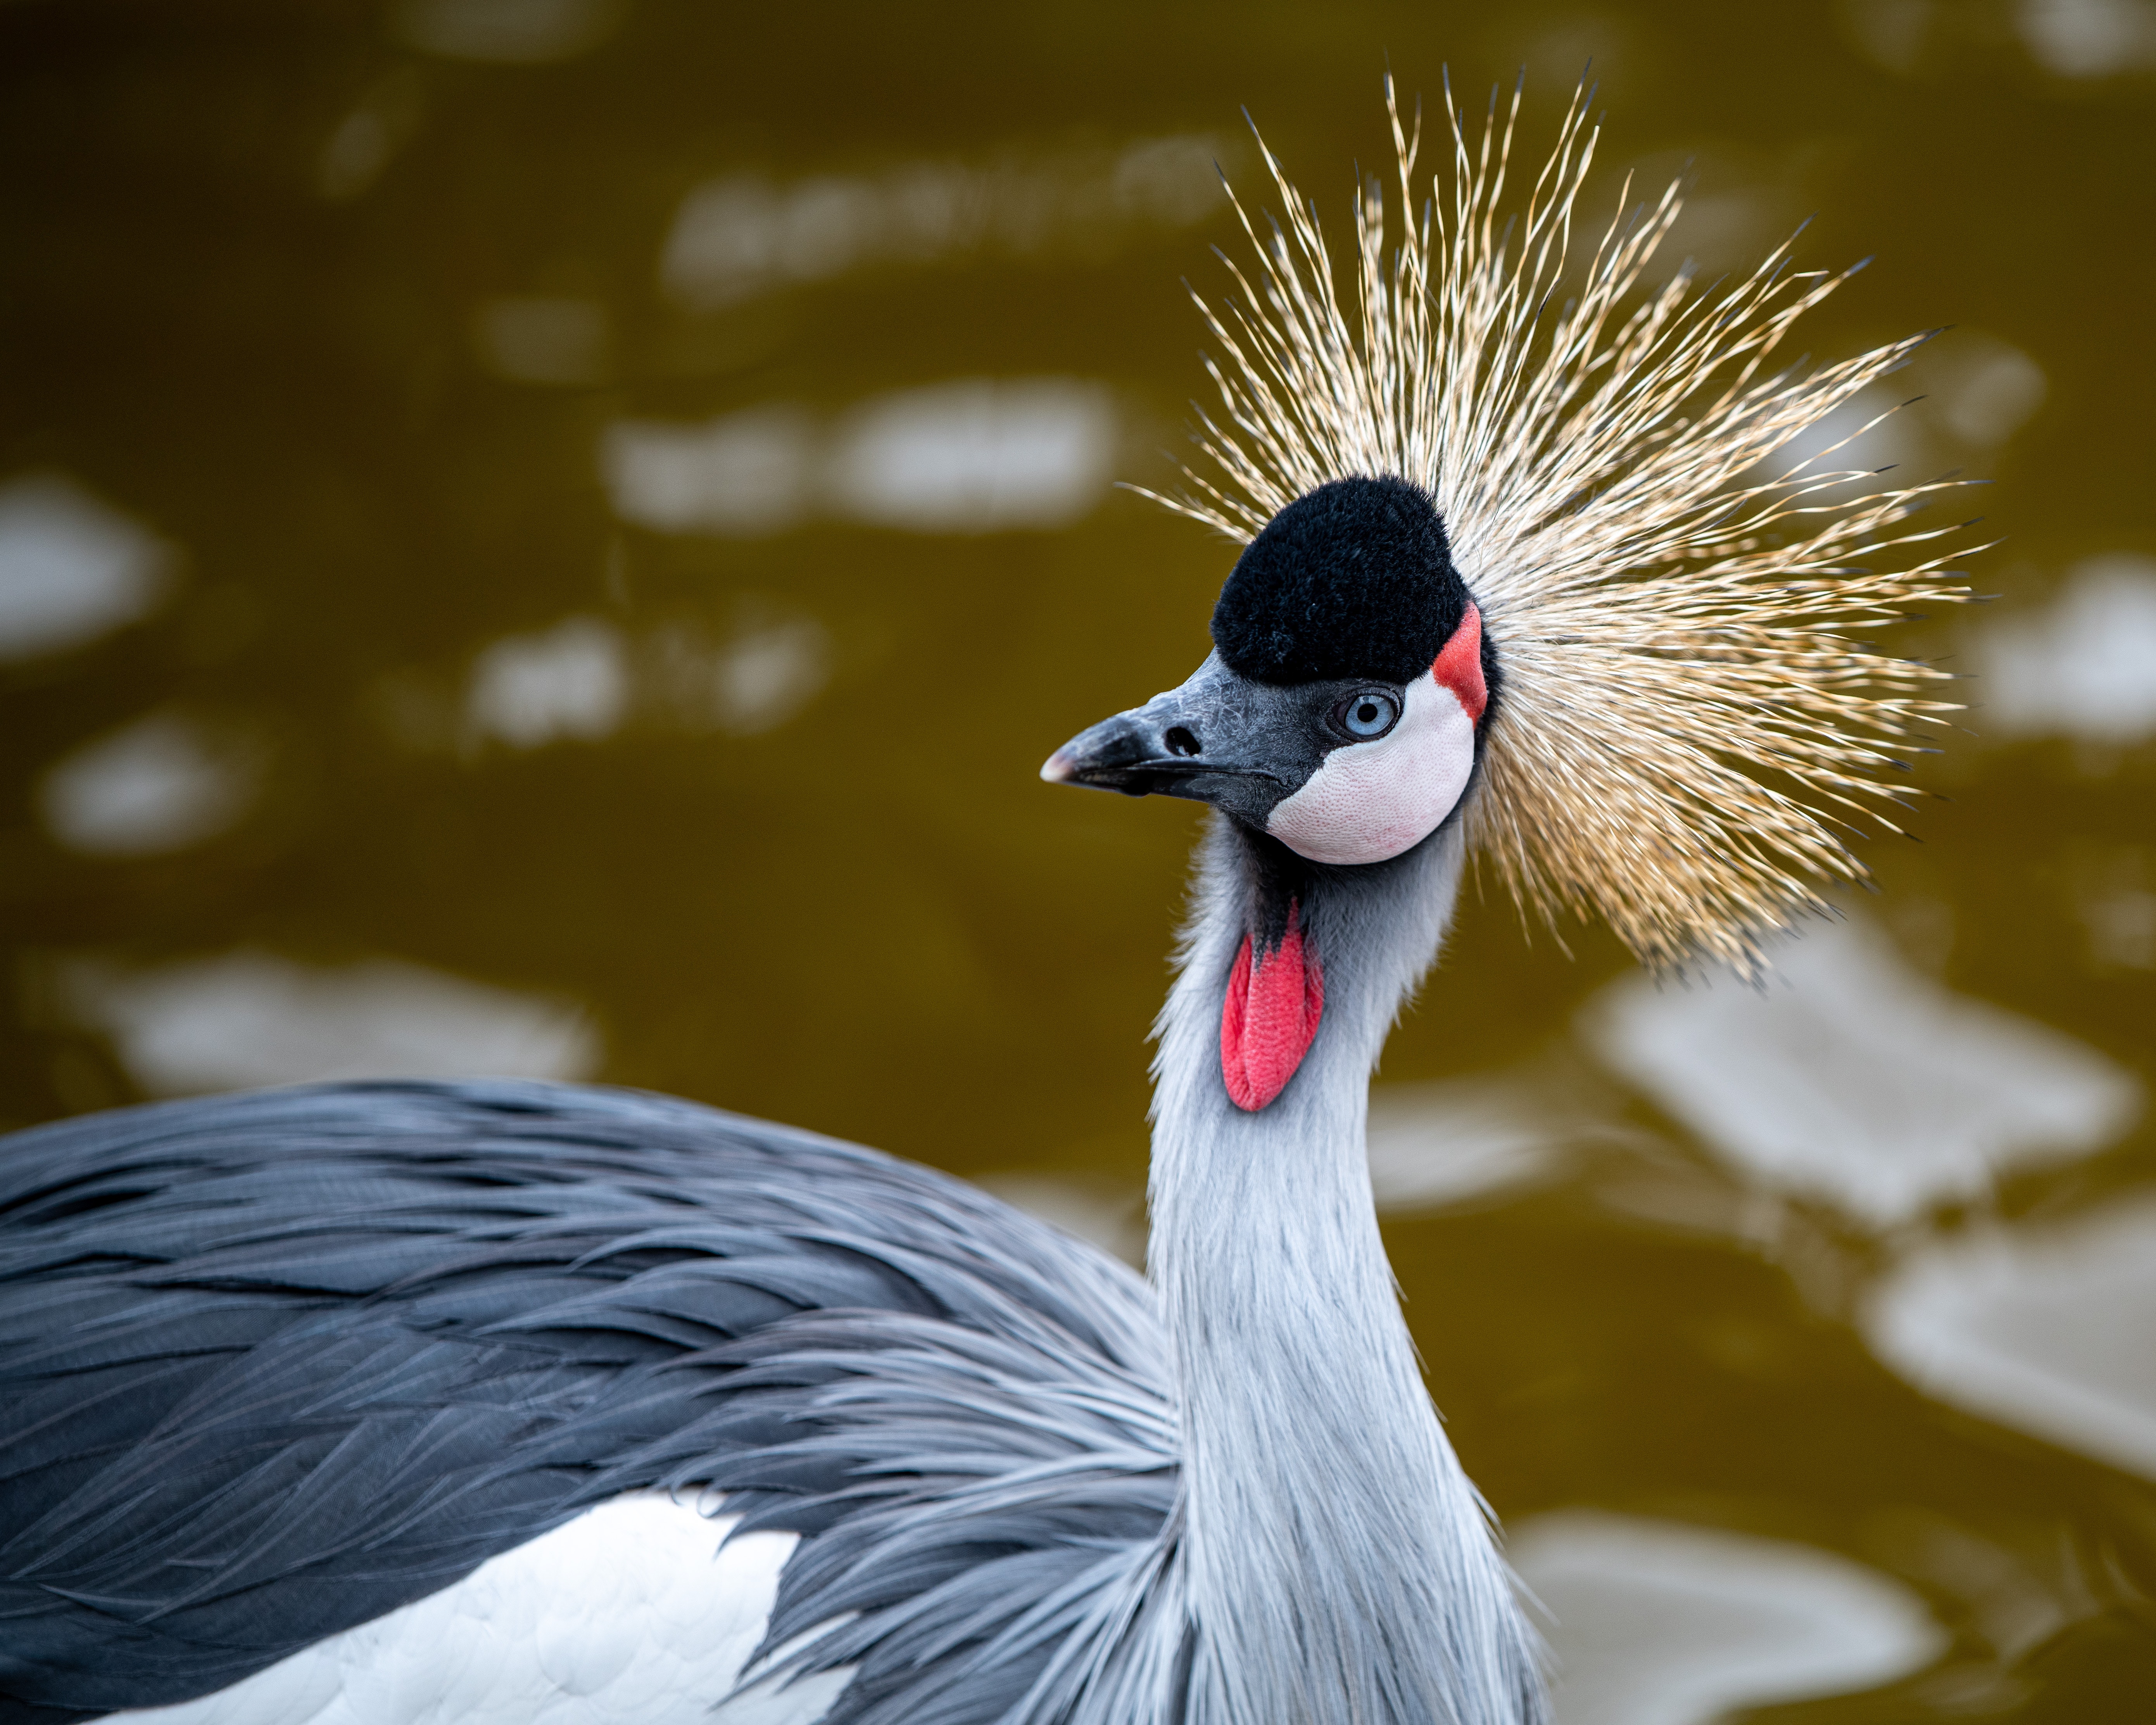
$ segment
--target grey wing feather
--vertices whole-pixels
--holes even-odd
[[[495,1083],[325,1086],[137,1109],[61,1123],[0,1140],[0,1722],[26,1725],[183,1699],[223,1686],[310,1643],[424,1596],[604,1497],[643,1486],[708,1486],[757,1526],[808,1534],[785,1571],[766,1647],[853,1614],[793,1660],[795,1668],[858,1667],[833,1720],[961,1725],[1047,1707],[1127,1638],[1167,1542],[1178,1477],[1163,1341],[1147,1289],[1127,1269],[955,1180],[872,1152],[664,1098],[593,1088]]]

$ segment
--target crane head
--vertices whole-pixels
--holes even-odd
[[[1426,494],[1404,479],[1350,477],[1321,485],[1280,511],[1247,547],[1226,582],[1211,620],[1214,650],[1183,685],[1088,729],[1055,752],[1042,769],[1043,778],[1138,794],[1163,794],[1209,803],[1313,862],[1358,865],[1389,860],[1419,844],[1458,808],[1473,778],[1498,679],[1498,665],[1477,607],[1452,564],[1440,517]]]

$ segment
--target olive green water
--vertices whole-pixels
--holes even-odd
[[[1163,484],[1203,371],[1183,280],[1216,287],[1232,227],[1203,164],[1250,176],[1245,105],[1306,188],[1343,213],[1355,165],[1383,162],[1382,67],[1431,96],[1528,69],[1531,145],[1594,56],[1610,172],[1692,172],[1699,199],[1674,244],[1712,271],[1753,260],[1809,215],[1800,262],[1878,261],[1812,320],[1810,352],[1830,359],[1917,328],[1956,325],[1907,374],[1905,460],[1986,478],[1983,614],[1917,625],[1901,644],[1980,670],[1994,628],[2045,616],[2089,559],[2156,552],[2148,483],[2156,43],[2148,6],[1982,4],[1236,7],[781,8],[597,0],[149,5],[23,0],[0,10],[0,483],[33,523],[100,521],[137,572],[133,611],[0,662],[0,918],[13,971],[0,1047],[0,1119],[18,1125],[172,1091],[330,1070],[417,999],[408,1065],[453,1068],[473,1014],[510,1011],[525,1065],[662,1089],[861,1139],[1111,1223],[1143,1179],[1146,1027],[1160,997],[1195,810],[1045,788],[1034,770],[1054,744],[1194,666],[1228,549],[1106,481]],[[1470,894],[1444,968],[1392,1042],[1387,1083],[1457,1082],[1398,1105],[1527,1111],[1494,1175],[1399,1200],[1387,1232],[1434,1386],[1466,1464],[1508,1523],[1584,1507],[1812,1546],[1897,1582],[1936,1625],[1934,1649],[1880,1687],[1753,1708],[1779,1722],[2156,1718],[2156,1301],[2126,1272],[2149,1338],[2076,1283],[2041,1334],[2118,1334],[2096,1377],[2140,1435],[2107,1445],[2033,1417],[1927,1399],[1867,1345],[1865,1317],[1902,1266],[2002,1222],[2015,1240],[2125,1216],[2156,1183],[2156,1141],[2139,1111],[2156,1013],[2156,749],[2131,721],[2029,718],[1989,730],[1982,711],[1918,770],[1917,844],[1868,845],[1883,892],[1863,913],[1912,999],[1989,1001],[2109,1101],[2005,1167],[1868,1211],[1820,1177],[1768,1178],[1584,1029],[1630,963],[1601,932],[1527,939],[1508,905]],[[1034,451],[1003,490],[883,459],[957,425]],[[1810,1091],[1927,1117],[1933,1091],[1856,1093],[1832,1047],[1776,1055]]]

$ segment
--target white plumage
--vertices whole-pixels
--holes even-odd
[[[755,1532],[729,1540],[739,1517],[703,1512],[692,1496],[639,1491],[599,1504],[553,1530],[489,1560],[460,1582],[409,1605],[314,1645],[228,1688],[185,1703],[110,1714],[113,1725],[814,1725],[829,1708],[851,1675],[844,1668],[802,1679],[778,1692],[753,1685],[726,1705],[766,1630],[783,1566],[799,1541],[794,1533]]]

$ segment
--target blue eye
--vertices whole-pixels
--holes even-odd
[[[1340,729],[1356,741],[1368,741],[1383,736],[1393,728],[1400,716],[1397,698],[1384,691],[1366,691],[1350,696],[1335,710],[1334,719]]]

